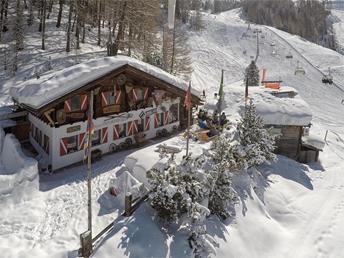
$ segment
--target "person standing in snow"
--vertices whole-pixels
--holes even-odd
[[[227,119],[225,113],[226,112],[222,112],[222,113],[220,117],[220,126],[224,126],[227,122]]]

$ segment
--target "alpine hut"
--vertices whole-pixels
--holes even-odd
[[[15,103],[20,109],[28,111],[29,141],[42,158],[41,166],[53,171],[83,160],[84,156],[84,150],[90,96],[93,92],[93,115],[94,133],[92,139],[92,151],[96,150],[102,154],[123,149],[135,142],[135,136],[139,134],[148,139],[185,127],[187,122],[187,112],[183,106],[185,94],[188,84],[184,81],[156,67],[132,58],[123,56],[98,58],[83,63],[27,81],[18,87],[11,88],[10,93]],[[201,103],[198,91],[191,90],[191,99],[193,107]]]

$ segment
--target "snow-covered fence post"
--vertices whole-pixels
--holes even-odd
[[[79,250],[79,255],[81,255],[83,257],[90,257],[90,256],[92,253],[92,237],[91,232],[92,231],[88,230],[87,231],[81,234],[80,235],[81,248]]]
[[[133,194],[129,193],[125,195],[125,211],[124,215],[126,216],[130,216],[131,215],[132,207],[132,195]]]

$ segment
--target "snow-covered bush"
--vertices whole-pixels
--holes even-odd
[[[240,122],[237,127],[237,131],[239,136],[239,140],[242,147],[245,153],[245,158],[247,162],[248,167],[258,166],[266,161],[272,161],[277,158],[273,152],[275,148],[275,136],[271,135],[268,130],[264,128],[264,126],[261,116],[260,118],[256,112],[256,109],[251,98],[249,105],[246,105],[244,114]]]
[[[183,186],[181,185],[175,185],[171,183],[171,179],[176,176],[175,171],[176,167],[172,166],[165,171],[161,171],[154,168],[147,172],[147,176],[152,190],[149,196],[150,203],[152,207],[156,210],[158,216],[162,219],[168,222],[177,222],[180,217],[186,210],[188,197]]]

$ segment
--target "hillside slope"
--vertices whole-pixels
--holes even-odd
[[[344,105],[340,104],[343,98],[344,64],[343,56],[335,52],[305,41],[298,37],[265,26],[251,25],[251,30],[247,32],[248,25],[241,19],[239,9],[216,15],[204,14],[206,28],[201,32],[189,32],[194,71],[192,81],[194,88],[206,91],[208,99],[218,91],[221,69],[225,69],[225,92],[226,110],[232,120],[238,119],[238,103],[243,101],[244,90],[242,83],[244,70],[256,52],[256,40],[252,32],[254,28],[262,29],[258,67],[268,69],[268,79],[282,78],[284,85],[294,86],[309,105],[314,115],[312,132],[322,137],[329,130],[325,151],[320,154],[321,164],[302,165],[280,155],[276,164],[260,168],[264,176],[252,179],[256,184],[253,190],[245,176],[238,175],[234,181],[241,200],[236,207],[237,216],[233,220],[223,223],[212,217],[208,220],[207,229],[218,240],[217,257],[286,257],[344,257],[344,233],[344,176]],[[79,166],[66,169],[55,175],[41,175],[39,191],[35,200],[21,203],[17,206],[1,207],[7,210],[0,214],[0,250],[4,257],[76,257],[76,251],[79,247],[79,234],[86,229],[86,197],[85,166]],[[116,226],[102,242],[94,257],[191,257],[184,232],[165,232],[159,228],[148,205],[144,205],[130,218],[116,218],[123,208],[120,202],[111,198],[105,193],[110,179],[117,173],[126,155],[136,150],[132,150],[105,157],[94,165],[93,196],[94,232],[98,232],[114,219]],[[57,69],[75,62],[75,55],[65,55],[59,42],[63,42],[63,33],[56,33],[56,50],[39,51],[36,46],[24,61],[17,76],[11,80],[0,74],[2,84],[0,101],[2,106],[11,100],[7,94],[9,87],[33,74],[35,66],[43,67],[52,55],[53,68]],[[337,67],[334,76],[338,87],[321,84],[322,73],[328,66]],[[80,54],[80,60],[96,56],[103,49],[89,45]],[[306,75],[294,75],[297,60],[306,71]],[[32,34],[32,45],[38,45],[40,35]],[[242,95],[231,95],[233,89],[242,90]],[[293,55],[292,59],[284,58],[289,52]],[[242,39],[244,31],[249,36]]]

